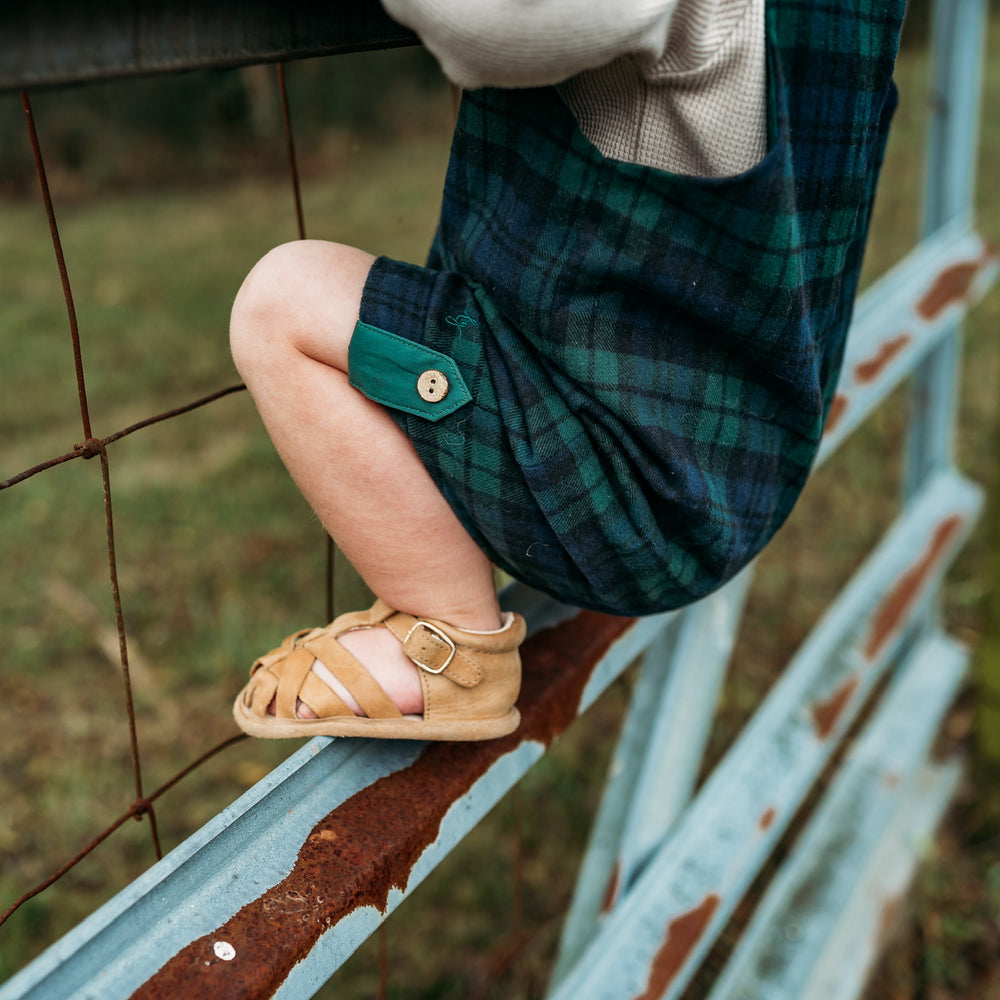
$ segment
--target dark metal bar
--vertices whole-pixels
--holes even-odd
[[[0,20],[0,90],[55,86],[120,77],[194,70],[416,44],[416,36],[389,18],[376,0],[326,0],[222,0],[208,4],[190,0],[97,0],[86,4],[67,0],[41,0],[37,3],[7,4]]]

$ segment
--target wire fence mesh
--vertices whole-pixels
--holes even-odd
[[[74,445],[71,450],[41,462],[0,482],[0,490],[7,489],[70,460],[99,458],[104,501],[104,522],[108,567],[108,582],[112,599],[120,663],[125,718],[123,724],[128,727],[134,798],[128,811],[119,816],[48,877],[26,891],[0,915],[0,927],[28,901],[58,881],[119,829],[129,819],[146,820],[155,859],[163,857],[154,802],[219,752],[246,738],[242,734],[225,739],[185,766],[148,795],[143,785],[141,741],[136,716],[129,656],[129,643],[123,610],[115,542],[115,525],[108,446],[127,436],[245,389],[241,384],[224,387],[180,407],[157,413],[99,439],[93,435],[81,336],[74,296],[29,93],[21,91],[20,96],[42,202],[46,215],[66,309],[82,429],[83,441]],[[293,131],[283,64],[277,63],[274,69],[280,98],[298,234],[304,240],[305,228]],[[326,606],[332,608],[332,572],[327,573]],[[327,564],[332,568],[332,543],[328,540],[330,551]]]
[[[131,775],[130,807],[97,832],[68,859],[36,884],[26,888],[0,915],[0,927],[31,901],[87,860],[131,820],[144,823],[148,835],[149,863],[165,854],[159,830],[157,804],[168,793],[217,755],[247,738],[240,733],[215,743],[150,791],[143,775],[143,764],[148,762],[136,709],[130,652],[131,638],[124,611],[115,538],[116,508],[112,490],[113,444],[246,390],[242,384],[223,385],[184,404],[145,416],[101,437],[94,433],[87,379],[86,329],[82,333],[71,278],[73,258],[64,251],[54,198],[50,190],[46,162],[29,93],[19,93],[26,129],[65,308],[82,440],[63,452],[44,459],[0,481],[0,491],[9,490],[68,462],[99,460],[107,566],[106,586],[111,598],[123,704],[119,725],[127,730]],[[478,976],[473,995],[486,996],[515,960],[540,936],[538,927],[530,934],[523,929],[523,854],[521,821],[515,819],[503,836],[511,845],[509,925],[485,961],[485,974]],[[271,72],[279,106],[295,231],[298,239],[306,239],[306,226],[294,131],[283,62],[270,67],[257,67]],[[385,999],[389,991],[390,933],[384,925],[374,938],[374,994]],[[334,615],[334,572],[338,557],[332,541],[325,532],[320,532],[326,550],[322,589],[327,620]],[[541,928],[552,936],[551,920]]]

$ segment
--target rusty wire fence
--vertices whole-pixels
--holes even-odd
[[[165,852],[159,831],[157,802],[214,757],[248,738],[240,733],[218,741],[151,790],[144,773],[145,754],[133,689],[130,639],[119,576],[113,479],[113,447],[117,442],[246,390],[242,384],[225,385],[186,403],[151,415],[100,437],[95,433],[88,390],[86,331],[81,332],[72,280],[73,262],[64,251],[56,203],[50,188],[44,148],[29,92],[22,90],[17,94],[24,114],[25,140],[30,149],[66,317],[65,351],[71,356],[81,440],[70,448],[0,480],[0,491],[10,490],[67,463],[97,461],[103,498],[103,528],[107,565],[106,586],[112,609],[122,697],[119,725],[127,730],[131,776],[131,802],[127,810],[114,817],[61,865],[36,884],[30,885],[0,913],[0,929],[34,898],[54,886],[101,848],[114,851],[113,835],[131,821],[139,821],[147,830],[149,861],[162,859]],[[510,892],[501,940],[492,948],[469,996],[486,996],[518,957],[544,934],[551,938],[554,930],[551,920],[530,932],[525,926],[523,894],[523,806],[517,788],[510,795],[512,811],[505,820],[507,844],[501,851],[509,868]],[[269,67],[281,110],[281,137],[288,170],[289,214],[298,238],[306,239],[306,225],[284,62]],[[327,619],[333,617],[335,549],[324,532],[325,571],[322,575],[323,611]],[[388,995],[389,944],[384,928],[379,932],[374,961],[378,996]],[[106,725],[114,726],[111,705]]]
[[[630,774],[631,789],[623,793],[611,779],[563,936],[560,962],[551,986],[555,997],[581,996],[582,983],[593,982],[602,996],[678,996],[694,980],[694,988],[719,997],[737,997],[748,980],[735,980],[741,964],[744,972],[756,960],[780,970],[780,959],[793,964],[785,948],[765,942],[768,922],[780,928],[781,902],[765,900],[763,917],[732,916],[754,868],[735,874],[731,871],[731,842],[726,831],[744,824],[747,844],[742,855],[753,854],[758,867],[791,821],[807,791],[806,776],[772,757],[782,739],[806,740],[799,729],[809,731],[806,752],[816,773],[825,765],[833,742],[856,730],[851,721],[875,694],[882,697],[888,685],[878,677],[894,662],[900,675],[909,658],[919,662],[907,672],[917,678],[916,668],[934,674],[934,658],[946,666],[949,680],[923,681],[897,697],[905,713],[920,703],[921,692],[939,701],[936,710],[943,711],[961,673],[961,655],[936,629],[935,591],[946,566],[974,520],[978,502],[975,490],[951,469],[950,456],[934,452],[949,452],[947,417],[936,411],[951,409],[946,382],[954,376],[955,357],[947,357],[960,316],[996,273],[996,256],[972,229],[965,206],[967,178],[955,180],[952,161],[939,165],[938,185],[945,192],[943,205],[931,206],[926,240],[869,299],[858,320],[859,331],[846,364],[820,461],[824,461],[857,426],[915,369],[919,383],[914,429],[897,428],[898,436],[911,435],[909,470],[900,472],[908,498],[897,529],[871,567],[860,572],[857,586],[846,587],[852,620],[835,600],[835,624],[828,623],[804,640],[802,650],[789,664],[788,674],[794,678],[829,658],[829,682],[818,677],[796,694],[787,693],[784,686],[768,699],[770,716],[749,729],[741,744],[748,762],[768,764],[771,772],[744,773],[724,755],[724,744],[709,748],[709,761],[718,765],[720,794],[710,803],[702,796],[691,807],[686,800],[705,776],[698,777],[707,731],[748,588],[748,578],[737,581],[717,599],[699,606],[681,618],[637,628],[589,619],[577,626],[576,638],[568,641],[566,632],[553,632],[530,648],[542,674],[568,662],[566,648],[582,634],[584,673],[562,681],[564,699],[585,707],[640,651],[649,650],[647,660],[665,659],[675,666],[676,688],[655,689],[655,671],[649,668],[635,681],[636,696],[611,775]],[[444,848],[434,840],[439,826],[454,818],[448,810],[457,802],[473,815],[469,825],[504,792],[542,751],[528,750],[524,744],[546,745],[569,722],[569,717],[553,720],[544,688],[527,692],[543,706],[526,712],[526,733],[509,753],[516,764],[506,762],[500,750],[493,760],[487,751],[470,750],[461,760],[448,757],[446,748],[436,748],[412,761],[405,751],[399,760],[349,755],[326,747],[306,748],[262,794],[292,796],[300,780],[308,795],[316,778],[304,775],[319,768],[325,782],[347,772],[345,802],[320,807],[319,816],[334,817],[325,827],[298,816],[292,817],[306,832],[302,849],[328,847],[342,821],[361,844],[373,838],[371,853],[387,869],[360,886],[350,883],[358,897],[338,909],[320,899],[314,907],[331,931],[334,944],[326,946],[309,932],[275,973],[277,960],[258,955],[253,973],[261,977],[241,995],[270,995],[280,984],[266,982],[266,976],[289,975],[287,996],[305,995],[311,990],[302,984],[327,975],[362,938],[372,931],[409,888],[411,867],[423,865],[414,837],[428,853],[447,853],[465,833],[448,831]],[[21,93],[25,122],[66,307],[68,335],[80,415],[80,443],[13,475],[0,484],[4,491],[68,462],[96,462],[100,467],[108,568],[107,587],[113,611],[124,706],[120,725],[128,729],[132,778],[129,808],[115,817],[56,872],[26,889],[2,914],[0,925],[87,857],[132,819],[142,822],[148,831],[150,855],[159,859],[163,853],[158,832],[157,802],[213,757],[243,738],[238,736],[216,743],[151,791],[143,774],[142,734],[136,720],[131,677],[130,642],[119,579],[115,526],[113,447],[116,442],[241,391],[241,385],[227,385],[182,405],[129,424],[105,436],[96,436],[92,427],[86,377],[86,332],[79,329],[71,283],[74,263],[62,251],[56,207],[48,190],[43,144],[39,141],[28,93]],[[488,969],[470,995],[489,997],[503,971],[530,946],[532,938],[543,932],[550,940],[559,932],[550,926],[528,933],[524,918],[522,807],[513,797],[509,852],[513,886],[509,906],[509,932],[489,949]],[[421,779],[443,761],[455,769],[451,787],[442,791],[430,833],[403,829],[367,830],[368,817],[381,817],[379,793],[413,796],[399,807],[419,818]],[[284,72],[280,62],[274,69],[284,125],[283,134],[291,188],[289,219],[300,237],[307,235]],[[958,779],[952,770],[930,782],[924,813],[912,804],[902,811],[903,822],[914,820],[930,829]],[[645,994],[616,981],[615,961],[631,948],[638,950],[647,925],[653,925],[657,942],[629,965],[630,977],[649,975]],[[212,914],[227,937],[207,935],[211,961],[226,964],[245,948],[236,937],[236,918]],[[172,939],[163,945],[164,955],[178,954],[164,968],[164,975],[147,987],[150,997],[159,989],[191,989],[195,979],[185,979],[182,959],[186,953]],[[735,922],[758,951],[745,958],[743,950],[727,973],[726,962],[735,949],[731,941],[724,956],[706,953],[725,925],[730,931]],[[676,737],[651,721],[649,710],[654,702],[669,709],[663,718],[674,721],[700,714],[706,726],[701,745],[686,728]],[[667,787],[669,802],[650,803],[649,783],[664,778],[663,768],[685,771],[676,794],[668,779],[655,787]],[[376,944],[377,983],[372,992],[387,995],[388,948],[384,934]],[[269,908],[279,906],[275,893],[264,893],[239,911],[268,919]],[[289,899],[300,891],[303,909],[307,892],[316,892],[317,879],[303,882],[299,861],[294,861],[292,873],[301,879],[285,892]],[[117,919],[126,920],[161,889],[152,880],[142,895],[133,898]],[[970,18],[959,22],[957,52],[974,45],[975,10]],[[326,544],[325,614],[332,617],[333,550]],[[711,662],[715,685],[704,683],[704,672],[682,672],[680,665],[697,661]],[[801,859],[786,867],[807,886],[819,884]],[[970,136],[952,134],[939,141],[943,152],[960,150]],[[166,872],[165,881],[175,877],[184,863],[197,862],[197,852],[206,853],[196,844],[191,855]],[[828,977],[849,944],[841,943],[821,972]],[[850,812],[841,802],[839,824],[854,819],[862,827],[863,811]],[[786,991],[761,978],[763,996],[797,995]],[[724,810],[745,797],[746,812],[735,821]],[[86,963],[99,963],[102,946],[85,944]],[[49,979],[40,980],[35,994],[30,980],[25,995],[44,995]],[[354,912],[366,902],[381,911],[381,917]],[[868,886],[880,891],[879,873],[868,869]],[[895,730],[882,737],[881,752],[888,755]],[[680,690],[686,679],[700,684],[704,691]],[[201,863],[220,867],[225,850]],[[281,920],[291,920],[288,899],[282,898]],[[786,766],[797,787],[788,787],[782,768]],[[173,889],[163,895],[185,899],[185,891]],[[810,838],[822,848],[818,833],[806,833],[807,847]],[[900,835],[898,818],[893,820],[897,847]],[[699,961],[710,970],[696,978]],[[890,879],[893,892],[898,890],[900,875]],[[873,525],[871,543],[884,525]],[[679,833],[664,847],[667,831]],[[975,127],[961,120],[958,132]],[[618,929],[609,914],[622,916]],[[544,983],[536,983],[536,995],[544,991]],[[841,927],[837,941],[848,942]],[[396,867],[406,869],[404,876],[395,876]],[[776,683],[773,673],[763,688]],[[413,785],[395,778],[413,777]],[[720,889],[710,881],[718,874]],[[662,916],[663,905],[675,907]],[[240,927],[251,938],[257,932]],[[739,710],[741,725],[748,712]],[[779,703],[789,715],[779,716]],[[143,942],[129,942],[135,951]],[[319,965],[319,972],[301,971]],[[336,942],[339,931],[346,944]],[[906,315],[905,328],[897,320]],[[965,2],[967,11],[977,5]],[[889,782],[881,772],[878,781]],[[230,832],[216,834],[220,840]]]
[[[0,483],[0,491],[9,491],[69,462],[93,462],[98,465],[103,505],[103,533],[107,564],[106,591],[113,613],[114,652],[120,673],[121,701],[118,726],[126,730],[131,777],[131,801],[126,811],[108,815],[107,825],[93,834],[75,853],[38,882],[25,886],[16,899],[1,901],[0,930],[32,900],[49,889],[84,863],[99,849],[115,852],[114,835],[130,822],[139,821],[146,829],[149,855],[140,868],[164,857],[156,804],[209,761],[247,738],[239,733],[216,742],[150,790],[148,777],[149,754],[144,752],[142,730],[134,694],[132,644],[120,581],[114,494],[114,444],[246,390],[242,384],[227,384],[188,402],[145,417],[104,435],[96,434],[87,377],[87,331],[81,328],[73,286],[73,258],[64,251],[56,200],[50,188],[43,138],[45,121],[37,122],[29,91],[21,89],[17,95],[24,117],[24,141],[30,152],[51,246],[51,256],[65,310],[65,353],[71,357],[76,404],[79,414],[79,440],[66,450],[9,474]],[[252,65],[271,74],[280,109],[280,136],[276,135],[287,163],[289,228],[302,240],[307,234],[284,62]],[[521,928],[520,824],[515,822],[512,840],[513,888],[510,909],[511,937],[502,942],[488,962],[492,971],[486,985],[498,976],[523,949],[527,939]],[[373,45],[398,45],[408,34],[394,28],[386,38],[385,28],[353,27],[351,18],[338,27],[337,48],[352,51]],[[334,614],[334,567],[336,555],[331,539],[317,527],[317,542],[325,551],[325,568],[320,581],[322,596],[313,612],[329,620]],[[387,938],[382,934],[377,945],[376,970],[379,996],[387,995]],[[113,706],[107,705],[105,725],[115,727]],[[16,872],[8,871],[8,886],[17,880]],[[190,832],[190,825],[182,821],[180,827]],[[104,654],[110,653],[105,633]],[[25,62],[25,73],[34,68]],[[183,464],[182,455],[173,459]],[[308,45],[304,54],[313,54]]]
[[[37,885],[28,889],[0,914],[0,927],[29,900],[57,882],[130,819],[146,821],[153,852],[157,860],[163,856],[157,825],[155,802],[213,756],[246,738],[240,733],[211,747],[149,793],[144,785],[140,734],[136,716],[129,659],[129,645],[119,583],[109,445],[161,422],[172,419],[245,389],[242,383],[226,386],[184,405],[151,416],[100,438],[93,434],[82,343],[73,292],[41,146],[28,92],[20,92],[26,127],[66,309],[68,325],[68,348],[72,353],[80,415],[82,439],[68,451],[41,462],[0,482],[0,490],[6,490],[68,461],[99,459],[104,503],[104,524],[108,569],[108,583],[114,614],[124,707],[123,724],[128,731],[134,797],[129,809],[98,833],[69,860]],[[296,224],[300,240],[306,238],[302,201],[283,63],[275,64],[276,83],[280,96]],[[326,576],[326,606],[329,612],[333,603],[332,544],[327,537],[328,569]]]

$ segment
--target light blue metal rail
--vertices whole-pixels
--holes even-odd
[[[922,243],[860,298],[821,462],[905,379],[915,375],[904,502],[896,521],[829,608],[735,743],[693,797],[718,695],[735,638],[753,568],[721,591],[681,613],[633,621],[577,613],[515,587],[507,598],[529,618],[523,728],[507,740],[462,746],[315,740],[0,989],[0,1000],[164,996],[301,997],[310,996],[544,753],[547,745],[639,655],[644,662],[567,920],[551,1000],[676,997],[682,993],[864,707],[882,686],[884,693],[762,899],[710,995],[711,1000],[855,997],[875,956],[883,912],[901,893],[956,784],[957,766],[928,763],[928,750],[962,675],[967,655],[942,629],[936,597],[942,576],[978,516],[981,492],[954,469],[951,453],[962,315],[997,275],[997,259],[972,227],[973,170],[986,9],[985,0],[940,0],[934,20],[934,104]],[[349,866],[339,867],[329,845],[350,834],[358,851]],[[427,796],[426,776],[437,776],[436,795]]]

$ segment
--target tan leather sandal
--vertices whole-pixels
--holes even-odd
[[[421,619],[396,611],[380,600],[370,610],[341,615],[325,628],[304,630],[287,637],[280,646],[254,661],[250,680],[237,697],[233,709],[235,721],[245,733],[262,738],[297,738],[321,735],[433,740],[486,740],[506,735],[518,727],[520,716],[514,704],[520,689],[521,664],[518,649],[526,633],[522,616],[506,612],[503,629],[493,632],[471,632],[434,619]],[[336,640],[350,629],[386,627],[401,641],[405,653],[419,668],[424,707],[422,716],[404,716],[363,665]],[[319,659],[355,698],[365,715],[360,717],[311,670],[314,659]],[[305,720],[296,714],[300,702],[308,705],[318,718]],[[267,713],[273,700],[275,715]]]

